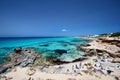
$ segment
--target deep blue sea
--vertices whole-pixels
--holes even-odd
[[[16,37],[14,38],[0,38],[0,63],[1,63],[6,59],[6,55],[8,52],[12,52],[13,51],[15,47],[31,48],[33,48],[37,51],[41,53],[41,55],[45,57],[48,56],[54,56],[56,55],[55,51],[56,49],[65,50],[67,51],[67,53],[60,55],[55,56],[58,57],[60,59],[67,61],[69,61],[76,58],[80,57],[83,53],[82,51],[78,51],[76,47],[76,45],[83,43],[85,43],[89,41],[89,40],[81,38],[75,37],[18,37],[20,38]]]

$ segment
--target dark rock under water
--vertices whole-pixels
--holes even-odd
[[[64,54],[62,53],[67,53],[67,50],[57,49],[53,51],[55,51],[55,53]]]
[[[49,45],[49,43],[45,43],[38,45],[41,46],[48,47]]]

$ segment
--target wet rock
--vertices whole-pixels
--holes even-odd
[[[86,52],[86,49],[80,46],[75,46],[78,48],[76,49],[84,52]]]
[[[67,53],[67,50],[57,49],[56,48],[55,53],[61,54],[66,53]]]
[[[83,58],[79,58],[72,61],[72,62],[76,62],[81,61],[88,59],[89,58],[81,57]]]
[[[79,45],[83,47],[92,46],[90,44],[81,44]]]
[[[53,60],[53,63],[58,65],[62,64],[71,63],[67,61],[62,61],[59,59],[55,60]]]
[[[14,49],[15,54],[16,53],[20,53],[22,51],[22,47],[18,47]]]

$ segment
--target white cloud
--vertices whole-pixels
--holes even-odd
[[[64,32],[70,31],[66,29],[62,29],[61,31]]]

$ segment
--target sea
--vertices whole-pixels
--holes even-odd
[[[14,48],[18,47],[27,48],[35,49],[35,51],[39,53],[44,57],[53,57],[66,61],[70,61],[74,59],[76,59],[83,55],[85,53],[79,50],[77,50],[77,46],[75,45],[83,44],[91,40],[82,38],[78,37],[68,36],[65,37],[8,37],[0,38],[0,64],[2,64],[7,58],[7,53],[12,52],[13,52]],[[56,50],[63,50],[67,51],[67,53],[59,54],[54,51]]]

